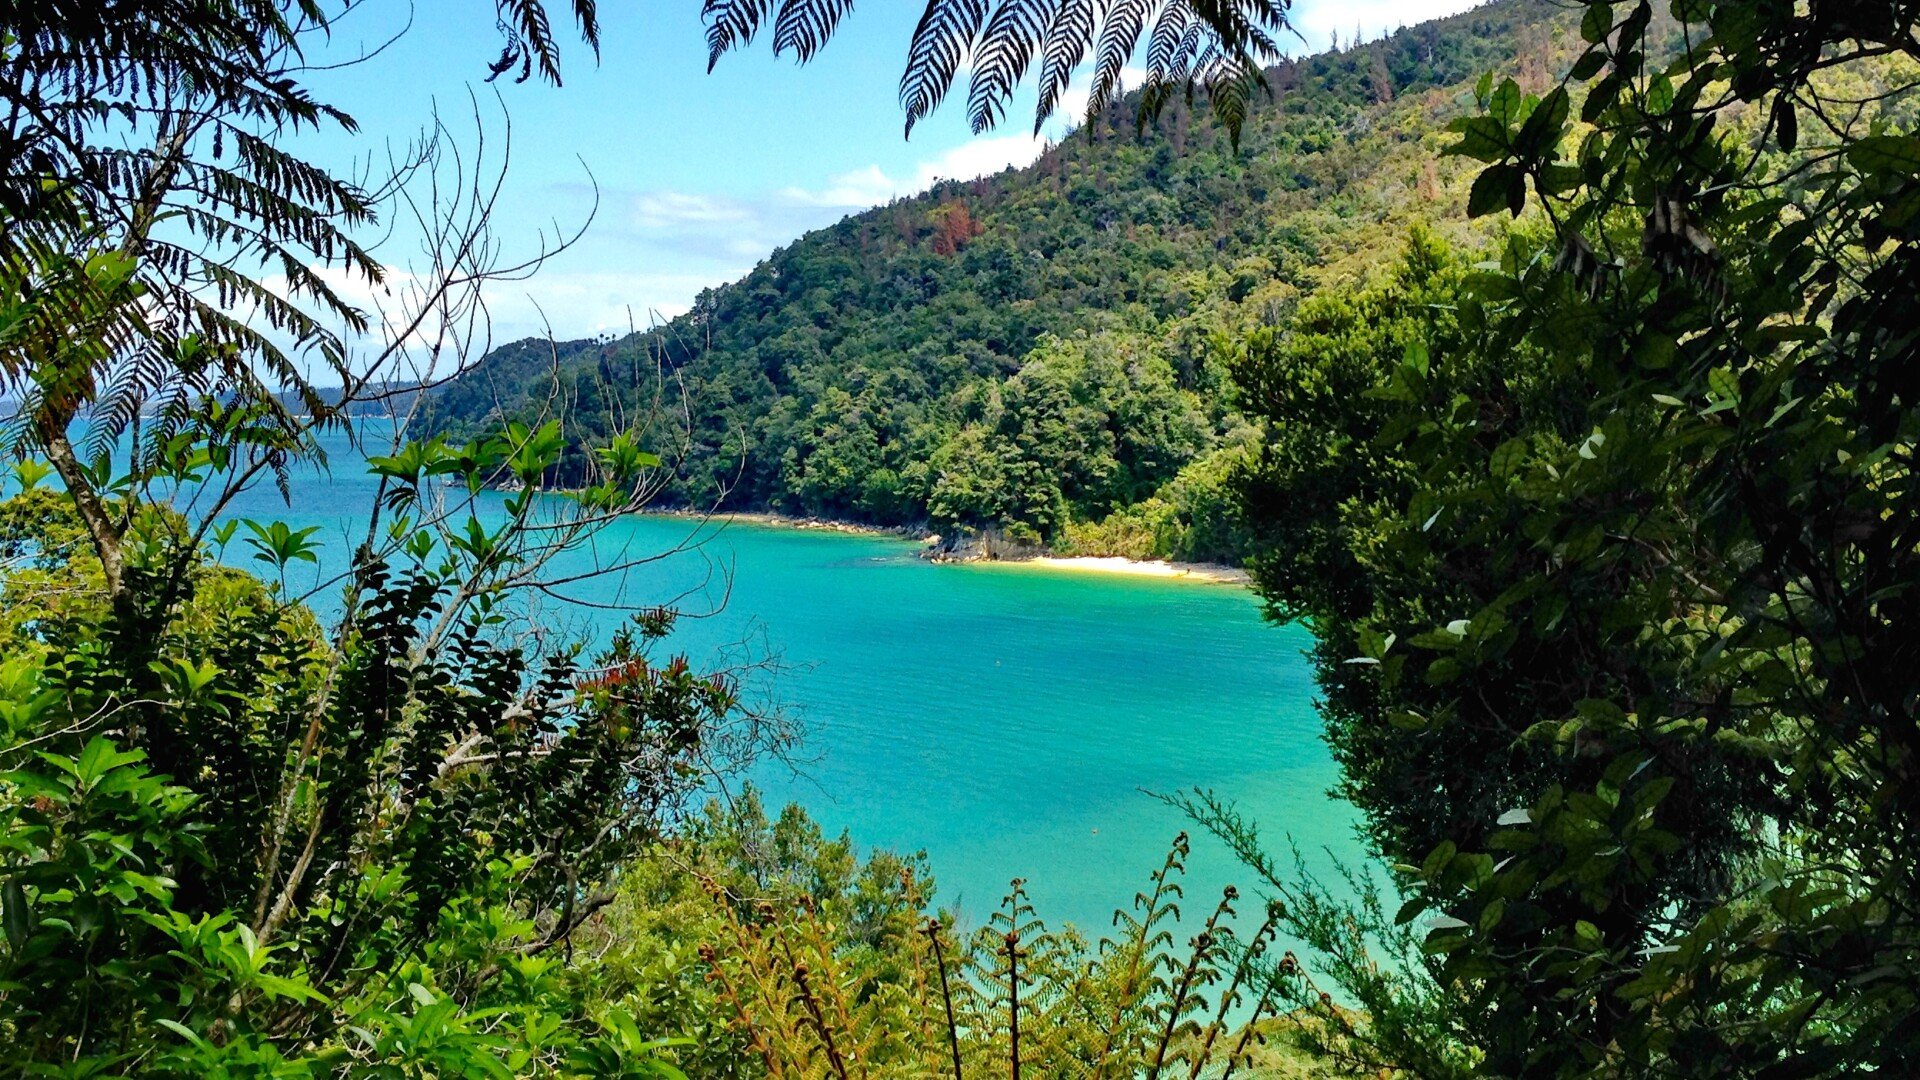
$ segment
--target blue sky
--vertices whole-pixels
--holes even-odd
[[[435,108],[470,145],[473,131],[471,92],[478,92],[492,150],[502,147],[501,101],[511,119],[512,160],[495,228],[508,253],[531,251],[542,231],[573,230],[595,211],[585,237],[527,281],[497,284],[489,293],[497,342],[542,332],[543,321],[562,339],[620,330],[684,311],[700,289],[735,279],[777,247],[849,213],[922,189],[937,177],[966,178],[1029,162],[1066,127],[1056,122],[1040,139],[1031,135],[1030,107],[1018,102],[1008,124],[984,136],[970,136],[956,98],[904,140],[895,87],[920,4],[911,0],[862,4],[850,15],[832,44],[806,68],[773,56],[765,41],[725,57],[710,76],[697,0],[602,1],[603,37],[599,63],[575,36],[563,37],[565,85],[481,83],[500,41],[487,4],[468,0],[417,0],[410,31],[378,56],[357,67],[311,77],[322,97],[348,110],[363,126],[359,138],[316,140],[310,153],[331,163],[414,137]],[[1357,26],[1370,36],[1472,6],[1465,0],[1309,0],[1294,9],[1308,52],[1324,47],[1332,31],[1347,40]],[[337,27],[324,59],[336,60],[375,46],[399,28],[398,6],[367,5]],[[381,256],[403,266],[410,244],[402,229]],[[557,18],[569,5],[550,3]]]

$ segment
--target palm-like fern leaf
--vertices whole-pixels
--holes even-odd
[[[1145,45],[1148,73],[1142,100],[1143,118],[1178,91],[1206,93],[1218,117],[1236,140],[1253,91],[1263,85],[1262,65],[1280,57],[1275,37],[1289,28],[1290,0],[928,0],[910,42],[899,94],[908,132],[944,100],[960,68],[971,59],[973,71],[968,90],[967,117],[975,133],[999,124],[1015,91],[1039,58],[1036,133],[1057,110],[1074,73],[1093,54],[1088,116],[1099,113],[1116,97],[1127,60]],[[803,63],[824,47],[851,8],[851,0],[780,0],[776,13],[773,0],[702,0],[712,66],[725,52],[749,44],[771,14],[776,22],[773,46],[777,55],[792,51]]]
[[[830,38],[842,17],[853,8],[851,0],[786,0],[777,16],[773,46],[776,56],[791,51],[803,63],[810,59]]]
[[[1043,64],[1039,80],[1039,92],[1035,121],[1036,135],[1054,112],[1075,68],[1080,64],[1092,43],[1100,12],[1096,11],[1095,0],[1059,0],[1043,50]]]
[[[968,94],[968,121],[976,134],[995,126],[1004,114],[1005,104],[1026,72],[1038,44],[1044,39],[1049,21],[1049,10],[1059,0],[1000,0],[974,51],[974,71]]]
[[[1099,35],[1095,66],[1090,87],[1088,116],[1095,116],[1105,108],[1119,88],[1122,71],[1126,61],[1135,49],[1148,17],[1153,12],[1155,0],[1111,0],[1106,19]]]
[[[710,72],[723,54],[732,49],[750,43],[771,5],[769,0],[704,0],[701,15],[707,26],[707,38],[709,49],[708,68]]]
[[[516,61],[523,66],[519,81],[526,81],[536,69],[543,79],[556,85],[561,83],[559,48],[552,31],[544,0],[497,0],[497,9],[501,27],[508,40],[500,60],[493,67],[494,76],[504,72]],[[573,0],[572,8],[581,37],[597,55],[599,43],[596,0]]]
[[[910,44],[907,65],[900,83],[900,103],[906,115],[906,132],[909,137],[915,123],[929,114],[943,100],[962,61],[970,50],[989,10],[988,0],[929,0]]]

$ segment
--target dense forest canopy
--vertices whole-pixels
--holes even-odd
[[[1090,551],[1236,558],[1234,534],[1215,509],[1218,476],[1249,436],[1233,405],[1215,338],[1285,317],[1302,295],[1371,267],[1414,219],[1435,219],[1465,231],[1463,170],[1436,159],[1444,123],[1471,108],[1471,82],[1487,69],[1516,73],[1537,89],[1570,60],[1575,24],[1554,6],[1514,0],[1267,71],[1272,96],[1255,99],[1235,149],[1219,121],[1177,99],[1140,127],[1131,101],[1119,101],[1030,166],[974,181],[948,182],[795,240],[738,282],[702,293],[689,313],[657,329],[612,340],[508,345],[435,399],[435,429],[464,435],[501,419],[564,413],[588,439],[664,400],[691,411],[684,431],[662,428],[655,441],[678,449],[667,497],[685,506],[778,511],[892,525],[997,529]]]

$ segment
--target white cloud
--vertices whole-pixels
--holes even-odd
[[[750,210],[735,201],[717,197],[668,191],[642,193],[633,200],[631,218],[633,225],[639,229],[660,230],[683,228],[690,226],[709,226],[738,222],[751,216]]]
[[[333,318],[325,306],[305,291],[296,294],[288,277],[281,273],[264,274],[259,280],[263,288],[317,319],[325,329],[349,339],[384,345],[407,336],[415,346],[425,343],[427,320],[418,319],[428,282],[403,268],[387,267],[383,278],[377,285],[352,269],[322,264],[309,264],[307,270],[339,301],[364,314],[367,325],[366,333],[355,335],[344,320]],[[298,349],[299,345],[282,332],[269,326],[259,307],[243,301],[230,309],[229,313],[255,326],[283,348]]]
[[[932,161],[920,163],[916,177],[917,190],[923,190],[941,179],[969,180],[999,172],[1009,167],[1025,166],[1038,159],[1049,144],[1049,140],[1029,133],[974,139],[953,148]]]
[[[892,177],[877,165],[832,176],[824,188],[813,190],[790,186],[780,194],[789,200],[807,206],[862,209],[923,192],[941,180],[970,180],[1000,172],[1009,167],[1022,167],[1035,161],[1049,145],[1048,139],[1026,133],[971,139],[915,166],[910,176]]]
[[[831,176],[823,189],[809,190],[798,187],[788,187],[780,194],[793,202],[809,206],[851,208],[863,208],[886,202],[902,193],[898,182],[887,176],[878,165],[869,165],[864,168]]]
[[[570,271],[545,270],[526,282],[493,284],[487,295],[496,344],[531,336],[545,336],[550,319],[554,336],[565,339],[646,328],[687,311],[694,297],[703,289],[719,285],[737,276],[729,271],[712,274],[672,272]]]

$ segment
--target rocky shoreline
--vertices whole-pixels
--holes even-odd
[[[904,526],[890,527],[834,519],[781,514],[772,512],[730,511],[710,513],[682,510],[647,510],[646,513],[673,517],[702,519],[723,525],[733,522],[779,528],[834,532],[852,535],[882,536],[921,540],[929,535],[925,529]]]

